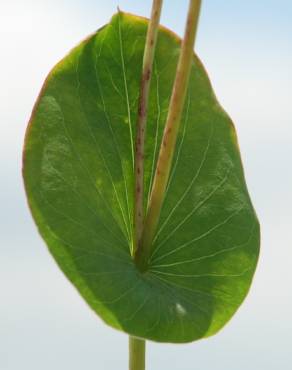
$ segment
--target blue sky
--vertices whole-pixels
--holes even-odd
[[[262,226],[262,251],[259,265],[250,294],[232,321],[215,337],[183,346],[148,344],[148,370],[162,368],[173,370],[262,370],[288,369],[291,365],[292,319],[291,261],[292,257],[291,215],[292,203],[292,113],[291,94],[292,72],[292,2],[287,0],[231,1],[205,0],[202,7],[196,50],[208,71],[217,97],[236,124],[248,186]],[[81,40],[107,22],[118,6],[123,10],[146,16],[150,13],[151,1],[115,0],[12,0],[0,2],[0,38],[1,44],[0,77],[0,158],[1,173],[0,192],[0,295],[0,370],[99,369],[110,370],[127,368],[127,337],[105,326],[88,308],[57,268],[37,233],[27,208],[20,172],[23,136],[32,107],[45,77],[54,64]],[[161,22],[182,36],[188,0],[165,0]]]

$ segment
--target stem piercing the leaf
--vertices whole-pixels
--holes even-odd
[[[144,180],[144,153],[145,135],[150,86],[154,57],[158,31],[161,12],[163,0],[154,0],[153,2],[151,16],[147,32],[144,52],[142,73],[139,103],[138,108],[137,129],[135,148],[135,166],[134,170],[135,182],[134,217],[134,253],[136,250],[142,233],[143,227],[144,210],[143,203],[143,192],[144,188],[143,184]]]
[[[164,198],[165,191],[168,181],[180,123],[186,95],[193,56],[193,51],[201,4],[201,0],[191,0],[189,6],[184,38],[182,42],[181,51],[179,59],[166,123],[163,135],[158,159],[151,193],[149,205],[146,216],[141,241],[139,245],[135,256],[137,265],[141,271],[147,270],[148,261],[152,251],[152,242],[155,235]]]

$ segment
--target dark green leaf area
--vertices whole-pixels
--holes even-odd
[[[72,50],[52,71],[46,81],[36,104],[26,135],[23,172],[28,199],[34,219],[53,256],[63,271],[91,307],[106,323],[131,335],[162,342],[187,342],[213,335],[230,319],[247,294],[257,262],[259,246],[259,226],[246,188],[235,131],[229,118],[217,102],[206,73],[199,60],[195,56],[171,174],[155,239],[149,270],[142,275],[136,268],[131,257],[133,245],[133,184],[134,144],[137,107],[147,20],[120,12],[112,18],[111,22]],[[173,33],[161,27],[159,34],[151,85],[145,161],[145,204],[147,205],[166,116],[181,42]]]

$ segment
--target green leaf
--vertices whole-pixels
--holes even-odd
[[[231,318],[247,294],[256,266],[259,247],[259,225],[246,188],[235,131],[230,119],[217,102],[206,73],[198,57],[194,57],[187,97],[173,165],[157,232],[149,270],[143,274],[138,271],[131,256],[133,235],[133,176],[135,125],[147,20],[119,12],[110,22],[71,51],[49,74],[34,109],[27,132],[25,142],[23,175],[30,208],[40,232],[59,266],[91,307],[106,323],[131,335],[163,342],[188,342],[214,334]],[[159,32],[150,97],[146,141],[145,172],[145,203],[148,198],[165,121],[180,48],[180,39],[162,26]]]

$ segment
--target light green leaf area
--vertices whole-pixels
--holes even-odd
[[[34,109],[26,135],[23,172],[29,204],[39,230],[59,266],[94,311],[108,324],[131,335],[161,342],[187,342],[213,335],[231,318],[248,292],[257,262],[259,247],[259,225],[247,191],[235,132],[232,122],[217,102],[206,73],[198,58],[194,56],[188,91],[171,174],[155,239],[149,270],[142,274],[137,270],[132,258],[134,178],[133,174],[135,130],[144,45],[148,20],[119,12],[110,22],[71,51],[49,74]],[[145,168],[145,204],[148,199],[165,122],[180,48],[180,40],[172,32],[160,27],[152,79],[146,139]]]

